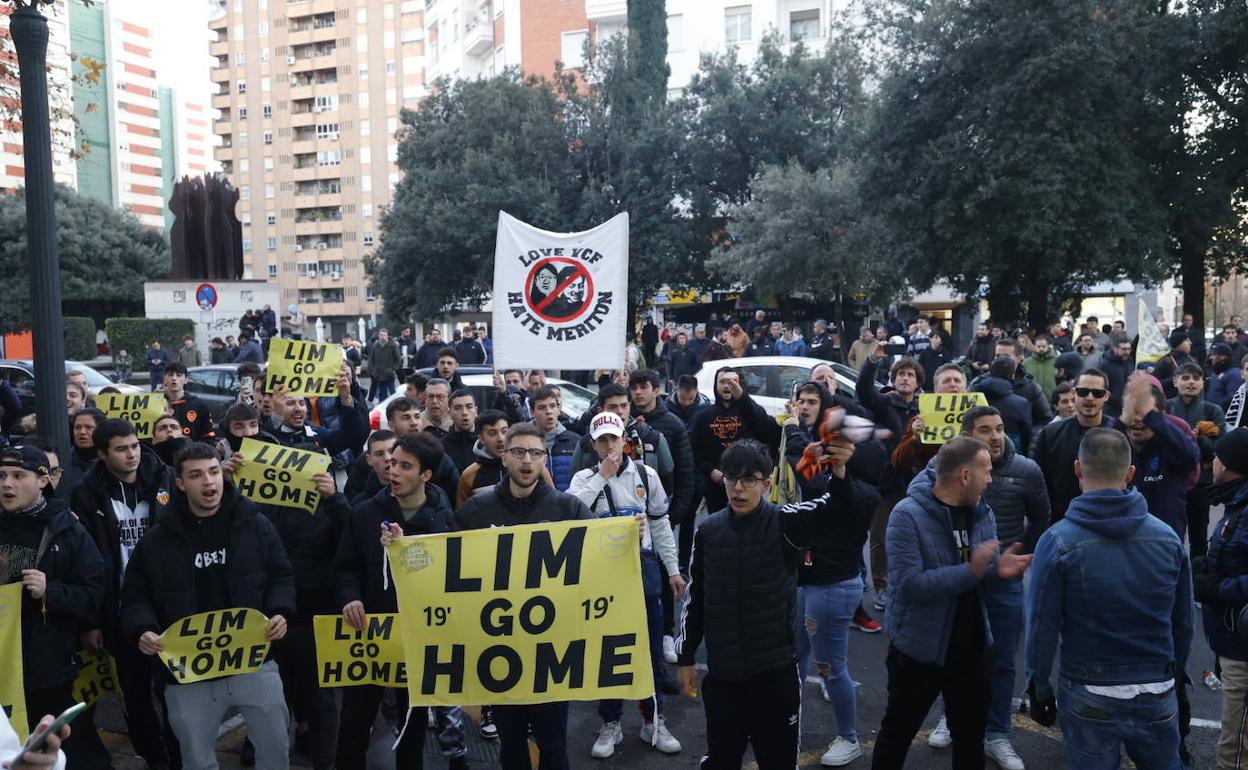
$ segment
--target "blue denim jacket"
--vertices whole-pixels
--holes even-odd
[[[948,507],[932,495],[935,473],[930,467],[915,477],[908,489],[908,496],[899,502],[890,515],[886,536],[886,549],[888,565],[888,595],[886,625],[890,640],[901,652],[919,662],[944,665],[955,615],[957,597],[970,590],[979,590],[986,645],[991,645],[991,631],[983,599],[983,584],[967,563],[961,563]],[[971,516],[971,548],[996,537],[994,517],[989,506],[982,500]],[[995,571],[995,560],[989,571]]]
[[[1041,698],[1051,692],[1050,675],[1060,633],[1061,639],[1060,676],[1084,685],[1136,684],[1163,681],[1182,673],[1193,634],[1194,612],[1190,566],[1182,542],[1168,525],[1149,513],[1145,499],[1137,490],[1102,489],[1080,495],[1073,500],[1066,516],[1043,533],[1035,550],[1028,601],[1026,669]]]

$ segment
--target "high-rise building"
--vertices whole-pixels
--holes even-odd
[[[77,187],[77,165],[74,157],[75,139],[70,83],[70,39],[67,0],[58,0],[52,6],[42,9],[49,22],[49,43],[47,52],[49,93],[52,115],[53,167],[56,183]],[[9,33],[8,18],[14,8],[10,3],[0,3],[0,58],[6,66],[5,73],[0,76],[0,97],[8,104],[0,109],[0,192],[10,192],[25,186],[25,165],[23,151],[22,125],[19,118],[20,106],[16,101],[19,91],[16,53]]]
[[[146,225],[165,228],[165,187],[167,170],[164,165],[159,94],[153,54],[153,33],[147,26],[117,17],[108,3],[69,0],[70,47],[78,58],[74,63],[74,104],[79,140],[86,147],[78,163],[78,192],[134,213]],[[105,64],[94,83],[85,75],[89,69],[83,57]]]
[[[506,67],[519,67],[524,73],[548,76],[553,74],[556,61],[562,61],[566,69],[583,67],[584,49],[590,28],[585,7],[593,3],[579,0],[432,0],[425,11],[426,79],[431,83],[438,77],[469,78],[501,74]]]
[[[400,109],[416,106],[424,90],[423,0],[233,0],[224,16],[208,24],[216,34],[209,51],[218,61],[210,76],[218,86],[211,103],[221,113],[213,128],[222,141],[215,151],[224,171],[239,188],[245,264],[250,277],[272,280],[281,286],[283,307],[296,303],[309,317],[324,319],[334,337],[354,326],[355,319],[379,310],[364,273],[363,258],[374,249],[380,228],[379,218],[399,180],[397,158]]]

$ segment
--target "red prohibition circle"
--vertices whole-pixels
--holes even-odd
[[[531,311],[539,318],[550,323],[567,323],[573,321],[586,313],[592,305],[595,295],[592,275],[584,264],[574,259],[562,257],[549,257],[536,262],[529,271],[524,288],[524,297]],[[576,267],[576,273],[570,278],[556,285],[555,289],[538,304],[533,301],[532,290],[535,276],[542,268],[555,263]],[[550,303],[567,289],[568,285],[582,276],[586,282],[585,299],[579,308],[569,316],[561,318],[549,315],[545,312]]]

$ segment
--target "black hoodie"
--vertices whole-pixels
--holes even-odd
[[[6,567],[0,571],[0,583],[20,582],[20,570],[34,568],[45,573],[47,581],[45,596],[39,600],[33,599],[25,588],[21,589],[22,635],[22,661],[25,691],[30,692],[72,682],[79,672],[73,657],[79,648],[79,631],[92,623],[104,594],[104,563],[92,539],[63,502],[55,498],[41,498],[34,508],[20,512],[0,512],[0,562]],[[36,558],[45,529],[49,538],[41,558]]]
[[[131,506],[113,498],[119,493],[126,499],[133,492],[137,495],[136,506],[145,502],[147,509],[147,520],[143,523],[136,522],[127,539],[134,538],[133,546],[164,517],[176,488],[174,470],[162,462],[153,449],[142,447],[135,485],[125,485],[114,476],[103,462],[96,462],[83,480],[72,492],[71,506],[73,512],[89,533],[103,558],[105,567],[104,593],[99,614],[98,627],[103,633],[106,646],[111,650],[117,650],[119,626],[119,603],[123,571],[122,554],[122,533],[117,511],[119,506]]]

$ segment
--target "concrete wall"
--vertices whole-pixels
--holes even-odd
[[[282,308],[280,301],[280,287],[263,281],[157,281],[144,284],[146,318],[188,318],[196,323],[196,341],[206,365],[209,360],[210,340],[215,337],[238,336],[240,320],[247,309],[259,309],[268,303],[278,314],[280,323]],[[198,287],[204,283],[210,283],[217,289],[218,303],[212,310],[204,311],[197,305],[195,297]]]

